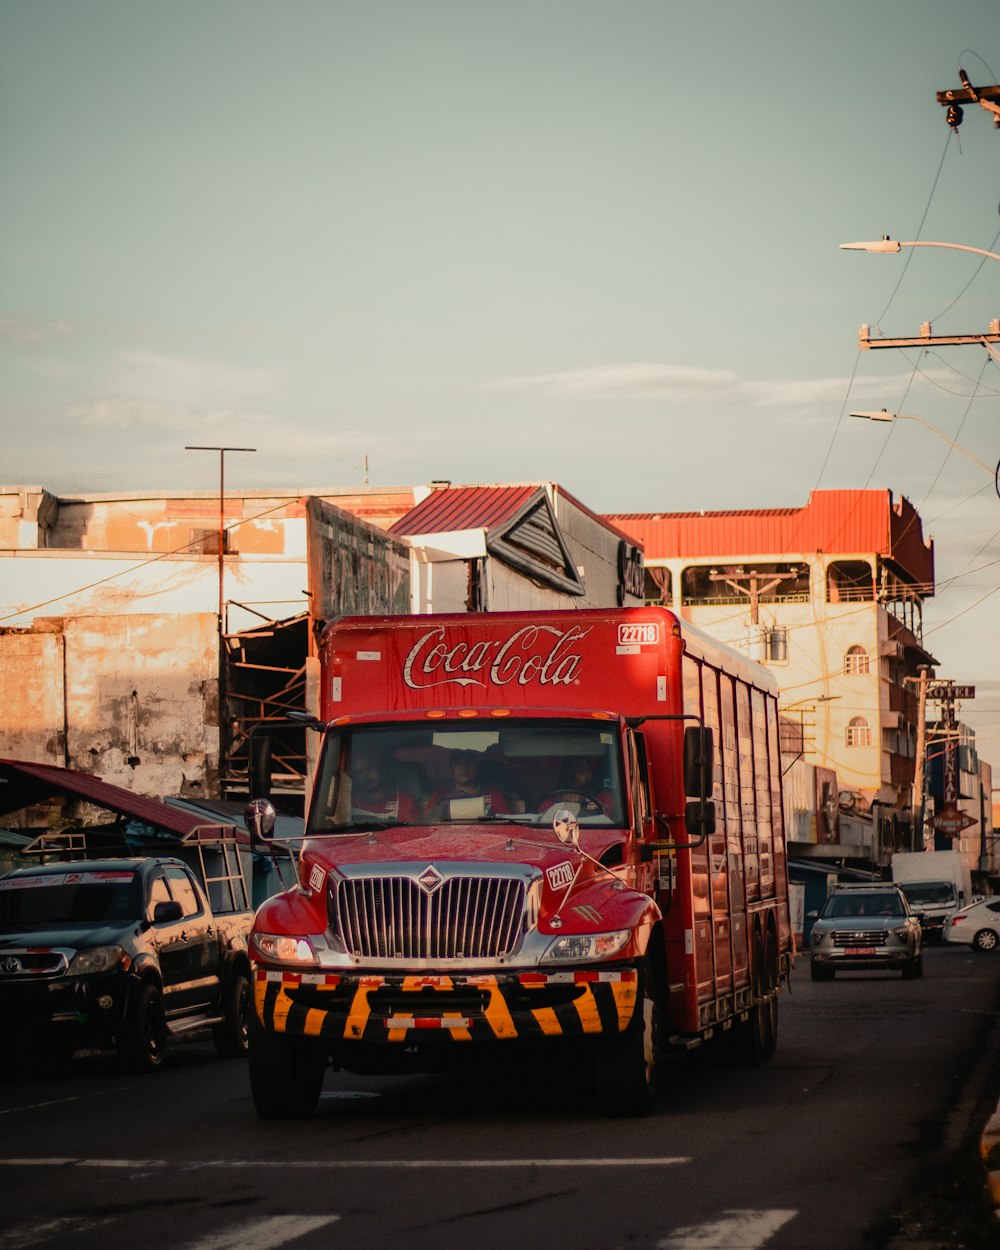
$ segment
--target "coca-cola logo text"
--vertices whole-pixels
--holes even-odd
[[[576,626],[563,629],[547,625],[528,625],[516,631],[507,640],[450,641],[443,626],[436,627],[419,638],[408,654],[403,671],[404,681],[411,689],[425,689],[447,684],[504,686],[513,682],[525,686],[536,680],[541,685],[568,685],[574,681],[582,660],[581,654],[572,648],[590,631]]]

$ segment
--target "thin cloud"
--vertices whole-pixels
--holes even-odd
[[[120,375],[115,389],[124,394],[138,396],[184,408],[228,408],[244,406],[244,402],[274,392],[276,381],[274,373],[266,368],[233,366],[221,362],[170,356],[146,352],[130,352],[122,357]]]
[[[656,400],[693,405],[743,405],[758,408],[798,407],[843,400],[849,378],[787,379],[747,380],[730,371],[705,369],[673,364],[632,363],[507,378],[488,385],[488,390],[529,392],[556,397]],[[898,378],[881,377],[864,382],[865,396],[881,398],[898,393]]]
[[[70,323],[58,320],[41,320],[6,316],[0,318],[0,339],[19,344],[38,344],[55,340],[63,340],[72,336],[74,328]]]

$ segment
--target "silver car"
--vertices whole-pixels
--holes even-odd
[[[828,897],[821,912],[809,914],[816,917],[810,935],[810,967],[812,980],[832,980],[838,970],[899,970],[906,979],[922,976],[922,938],[920,922],[912,912],[901,890],[891,882],[860,885],[837,885]]]
[[[944,932],[945,941],[968,944],[976,951],[991,952],[1000,948],[1000,897],[991,897],[971,904],[953,913],[945,923]]]

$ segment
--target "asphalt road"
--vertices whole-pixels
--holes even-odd
[[[108,1057],[77,1058],[65,1074],[36,1078],[6,1075],[0,1083],[0,1250],[134,1246],[147,1250],[318,1250],[411,1250],[472,1245],[478,1250],[745,1250],[882,1250],[906,1224],[903,1217],[962,1147],[989,1091],[983,1084],[1000,1038],[1000,960],[949,947],[928,949],[923,980],[903,981],[898,974],[857,974],[814,986],[801,959],[782,1003],[778,1054],[764,1068],[723,1067],[704,1049],[668,1062],[657,1109],[647,1120],[607,1120],[593,1109],[585,1073],[557,1065],[541,1075],[492,1071],[472,1077],[377,1078],[330,1074],[317,1116],[305,1122],[261,1122],[253,1111],[244,1063],[218,1060],[208,1042],[177,1048],[162,1073],[147,1077],[123,1075]]]

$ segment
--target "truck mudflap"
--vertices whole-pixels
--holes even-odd
[[[575,1037],[591,1034],[619,1034],[627,1028],[636,1007],[638,979],[635,967],[610,970],[514,973],[499,975],[352,975],[297,973],[255,969],[255,1003],[260,1020],[275,1032],[374,1043],[413,1043],[418,1032],[424,1041],[436,1035],[456,1041],[492,1041],[518,1038]]]

